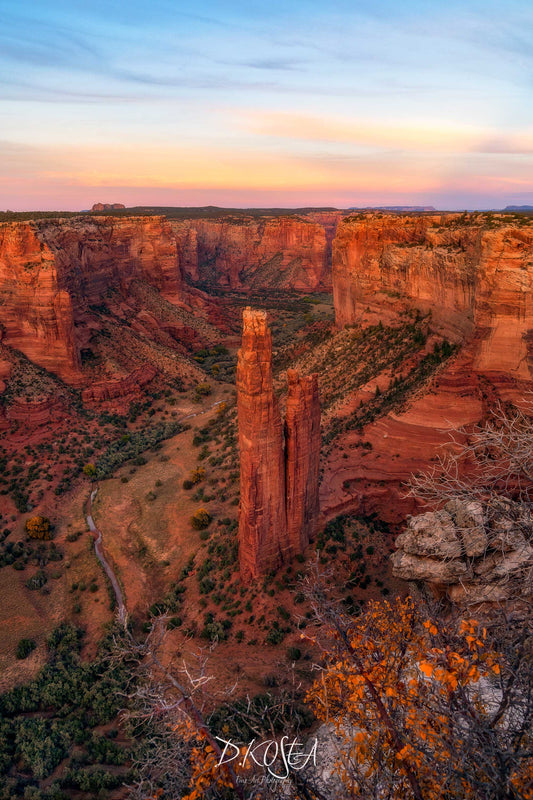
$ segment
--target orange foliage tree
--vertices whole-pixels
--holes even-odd
[[[488,628],[473,620],[437,619],[420,610],[411,598],[389,602],[370,601],[363,615],[351,620],[320,598],[319,615],[329,630],[330,636],[324,655],[326,664],[307,696],[317,718],[332,725],[341,743],[337,767],[348,797],[430,800],[530,800],[533,796],[533,719],[531,641],[531,620],[500,619]]]
[[[48,540],[52,539],[50,520],[46,517],[38,515],[26,520],[25,527],[27,533],[30,538],[44,540]]]

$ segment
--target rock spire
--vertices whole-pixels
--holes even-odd
[[[237,381],[241,484],[239,526],[239,560],[243,577],[255,577],[277,568],[297,554],[303,551],[315,533],[318,515],[318,474],[320,450],[320,415],[317,376],[301,377],[293,370],[288,370],[288,391],[286,421],[283,427],[277,399],[273,391],[271,334],[267,324],[266,312],[245,308],[243,315],[243,331],[242,346],[238,354]]]

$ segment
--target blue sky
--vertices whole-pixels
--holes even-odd
[[[253,206],[431,204],[445,208],[486,207],[533,202],[533,5],[529,2],[329,2],[206,2],[196,5],[175,2],[36,2],[0,0],[0,208],[78,209],[99,201],[132,204]]]

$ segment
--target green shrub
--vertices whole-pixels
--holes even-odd
[[[36,574],[30,578],[25,583],[26,587],[32,590],[36,590],[42,588],[46,584],[48,579],[45,572],[43,570],[39,570]]]
[[[196,530],[203,530],[208,527],[212,520],[211,516],[205,509],[201,508],[190,518],[190,523],[192,527]]]
[[[27,658],[30,654],[36,647],[36,642],[32,639],[26,638],[22,638],[18,643],[16,650],[16,658],[20,660]]]
[[[295,661],[300,659],[301,657],[301,650],[297,647],[292,646],[287,649],[287,658],[291,661]]]
[[[272,645],[276,645],[280,644],[283,640],[285,635],[284,632],[276,628],[272,628],[268,633],[265,639],[266,643]]]

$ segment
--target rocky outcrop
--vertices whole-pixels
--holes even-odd
[[[83,390],[82,395],[82,399],[84,403],[95,402],[100,402],[114,399],[133,394],[138,394],[141,389],[152,381],[157,373],[156,367],[151,364],[145,364],[124,377],[97,383]]]
[[[263,217],[228,217],[216,219],[194,219],[171,222],[176,234],[183,273],[192,282],[229,289],[264,288],[276,289],[285,288],[307,291],[326,289],[331,286],[328,238],[324,224],[300,217],[282,216],[273,218]]]
[[[303,379],[290,370],[285,433],[282,425],[278,402],[273,390],[272,369],[272,342],[265,312],[246,308],[243,314],[243,336],[237,364],[237,401],[239,428],[240,466],[239,558],[242,576],[255,577],[278,568],[297,553],[302,552],[315,532],[318,513],[318,470],[320,447],[320,416],[316,375]]]
[[[285,421],[286,493],[287,532],[292,556],[303,552],[315,535],[319,510],[319,468],[321,441],[319,396],[317,375],[301,376],[293,369],[289,369],[287,373],[288,391]]]
[[[142,280],[156,288],[164,298],[175,304],[182,304],[187,293],[183,290],[175,236],[166,220],[160,217],[111,217],[89,217],[0,224],[0,337],[3,343],[20,350],[32,361],[73,384],[81,383],[80,359],[76,325],[90,306],[108,302],[108,298],[126,296],[133,280]]]
[[[480,503],[455,500],[447,503],[443,509],[409,518],[406,531],[396,538],[397,551],[392,555],[393,575],[408,581],[421,581],[429,586],[436,596],[446,595],[450,601],[462,605],[524,600],[530,602],[533,589],[533,519],[525,507],[507,500],[495,501],[483,508]]]
[[[166,298],[173,302],[181,301],[182,283],[176,241],[169,223],[162,217],[82,217],[61,221],[39,221],[35,224],[37,236],[53,253],[62,287],[69,292],[76,308],[104,301],[107,293],[114,290],[125,295],[132,281],[137,279],[145,281],[158,290]]]
[[[120,203],[94,203],[91,209],[92,212],[98,212],[110,210],[118,210],[125,209],[125,205]]]
[[[361,321],[368,312],[375,311],[382,317],[407,307],[416,307],[423,311],[431,311],[434,326],[456,341],[474,337],[477,341],[472,368],[484,373],[499,373],[530,380],[533,366],[530,350],[533,337],[533,226],[484,221],[477,216],[453,215],[405,216],[379,214],[347,218],[340,224],[333,245],[332,267],[334,299],[337,325],[341,326]]]
[[[63,398],[50,396],[39,400],[26,401],[21,398],[16,398],[7,410],[6,416],[9,421],[18,423],[28,429],[40,427],[63,419],[66,415],[66,404]]]
[[[22,351],[30,360],[72,382],[80,378],[80,360],[75,338],[73,305],[70,293],[66,290],[53,249],[39,235],[39,231],[35,223],[0,223],[0,338],[3,343]]]

